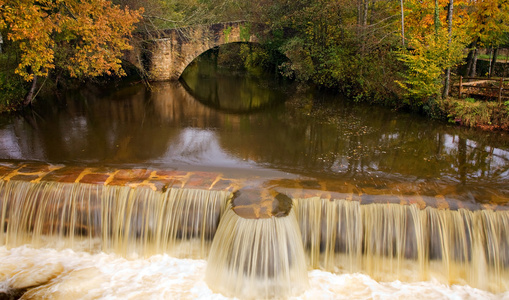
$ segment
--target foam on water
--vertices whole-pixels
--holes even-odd
[[[0,296],[10,290],[36,286],[25,294],[23,299],[192,299],[232,299],[212,292],[204,281],[206,266],[206,260],[179,259],[164,255],[155,255],[145,259],[125,259],[115,254],[76,252],[72,250],[36,249],[25,246],[9,249],[0,246]],[[435,299],[509,299],[509,292],[495,294],[466,286],[455,285],[448,286],[433,280],[424,282],[404,283],[398,281],[379,283],[366,275],[358,274],[350,274],[338,275],[319,270],[309,271],[310,286],[304,293],[291,299]]]

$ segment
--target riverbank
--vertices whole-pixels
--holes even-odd
[[[446,116],[449,121],[466,127],[479,128],[485,130],[500,130],[509,131],[509,101],[502,103],[475,100],[471,98],[462,99],[452,98],[436,101],[437,107],[441,112],[443,116]]]
[[[495,101],[489,101],[470,98],[461,99],[454,97],[438,100],[430,99],[427,103],[419,105],[412,105],[412,100],[408,99],[405,101],[398,98],[398,94],[393,96],[398,100],[384,99],[373,100],[374,98],[365,97],[358,100],[353,95],[345,96],[339,97],[349,102],[353,105],[368,105],[375,109],[380,108],[387,109],[413,114],[420,117],[425,117],[422,119],[441,120],[461,127],[470,128],[476,128],[487,131],[505,131],[509,132],[509,101],[499,103]],[[311,94],[318,90],[325,95],[329,95],[329,101],[335,101],[330,99],[337,98],[338,94],[342,94],[342,92],[334,89],[324,90],[319,88],[300,84],[297,89],[303,99],[310,98],[303,95],[307,93]],[[310,112],[318,118],[324,120],[333,120],[330,122],[336,122],[335,118],[337,117],[332,108],[324,108],[317,111]],[[309,104],[298,103],[297,106],[305,106]],[[326,116],[323,116],[324,111],[327,111]]]

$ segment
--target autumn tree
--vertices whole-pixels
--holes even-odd
[[[468,19],[468,2],[462,1],[442,0],[428,1],[406,0],[405,5],[405,21],[407,25],[408,43],[409,50],[405,49],[399,53],[400,60],[406,65],[407,69],[403,74],[404,80],[398,82],[403,89],[407,91],[408,98],[413,100],[413,105],[419,106],[425,104],[431,99],[437,99],[443,96],[447,97],[448,93],[451,68],[456,67],[464,61],[464,50],[468,40],[467,31]]]
[[[61,0],[0,0],[0,29],[9,43],[5,47],[18,52],[19,61],[15,73],[32,84],[23,104],[28,105],[33,100],[39,77],[48,77],[52,71],[64,72],[69,76],[78,78],[105,75],[124,75],[121,65],[122,51],[130,49],[129,38],[136,22],[141,18],[141,10],[135,11],[117,6],[106,0],[65,1]]]
[[[470,2],[468,9],[469,22],[468,27],[469,32],[471,32],[471,50],[469,54],[469,58],[467,71],[467,75],[475,76],[475,63],[477,56],[477,47],[488,47],[494,49],[493,59],[491,63],[493,67],[496,57],[497,49],[504,43],[507,32],[509,32],[509,1],[505,0],[486,0],[484,1],[476,0]]]

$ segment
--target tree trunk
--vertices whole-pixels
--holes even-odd
[[[498,54],[499,48],[497,47],[498,48],[494,48],[493,51],[492,58],[490,64],[490,68],[489,77],[496,75],[495,72],[495,68]]]
[[[440,27],[439,11],[439,7],[438,0],[435,0],[434,17],[435,36],[437,39]]]
[[[402,44],[402,48],[405,49],[405,32],[404,15],[404,5],[403,0],[400,0],[401,14],[401,26]]]
[[[477,50],[477,45],[478,39],[475,39],[468,47],[466,47],[470,49],[468,54],[467,57],[467,65],[463,74],[463,76],[467,76],[466,77],[470,76],[473,66],[475,54]]]
[[[476,77],[476,69],[478,57],[478,54],[479,52],[477,48],[475,49],[474,50],[474,54],[472,62],[472,66],[470,74],[467,74],[471,77]]]
[[[25,107],[31,104],[34,98],[35,93],[37,85],[37,77],[35,74],[32,81],[32,85],[23,102],[23,106],[25,106]]]
[[[357,36],[358,34],[359,38],[362,32],[361,30],[363,22],[363,0],[358,0],[357,3],[358,14],[357,17]]]
[[[369,0],[364,0],[364,8],[363,15],[364,13],[363,20],[363,28],[365,29],[367,25],[368,14],[369,4]]]
[[[448,42],[448,49],[450,52],[450,46],[452,42],[452,20],[453,16],[454,0],[449,0],[447,19],[448,23],[448,33],[449,37]],[[451,69],[449,66],[446,71],[443,94],[442,95],[443,98],[447,98],[449,95],[450,83]]]
[[[442,95],[442,98],[447,98],[449,97],[450,83],[451,72],[451,68],[450,67],[446,69],[445,76],[444,87]]]
[[[363,53],[365,52],[367,35],[367,23],[369,4],[369,0],[364,0],[363,7],[362,27],[362,47],[361,52]]]

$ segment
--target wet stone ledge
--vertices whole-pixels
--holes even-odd
[[[155,170],[139,168],[129,169],[125,168],[121,169],[102,167],[71,166],[21,162],[0,162],[0,181],[51,182],[93,184],[109,186],[128,186],[132,188],[149,188],[155,191],[164,192],[170,188],[183,188],[222,191],[228,191],[233,193],[232,207],[239,216],[252,219],[286,216],[291,209],[292,199],[301,199],[318,198],[322,199],[356,201],[363,205],[374,203],[391,203],[403,205],[415,205],[422,209],[429,207],[456,210],[460,209],[477,210],[481,209],[498,210],[509,210],[509,196],[502,192],[483,195],[481,202],[470,195],[464,196],[457,187],[449,185],[426,185],[421,183],[375,180],[356,181],[334,180],[318,180],[306,178],[301,179],[244,177],[245,178],[225,178],[223,174],[215,172],[190,172],[178,170]]]
[[[18,164],[12,163],[2,163],[0,166],[0,180],[7,181],[13,180],[37,183],[38,182],[50,182],[73,183],[93,184],[109,186],[129,186],[133,188],[142,187],[150,188],[155,191],[165,192],[169,188],[191,188],[212,190],[233,191],[238,188],[239,183],[232,179],[225,179],[221,173],[194,172],[140,169],[93,168],[87,167],[54,165],[31,163]]]
[[[245,188],[237,191],[233,194],[232,201],[232,207],[235,213],[241,217],[247,219],[261,219],[273,217],[284,217],[288,215],[292,208],[292,199],[286,195],[271,189]]]

